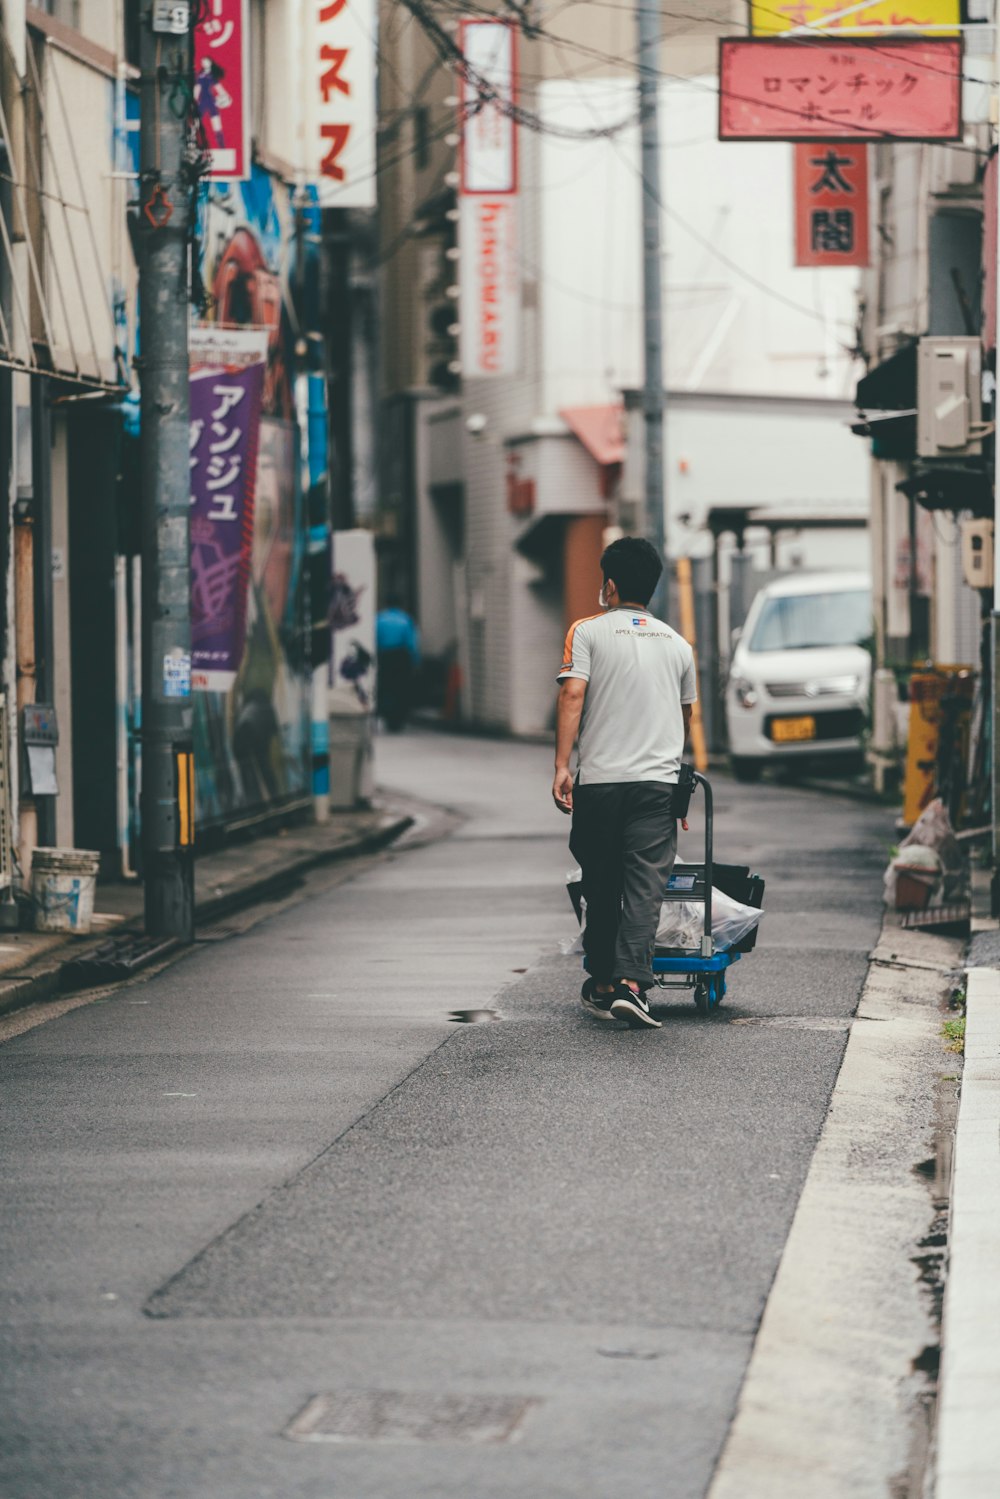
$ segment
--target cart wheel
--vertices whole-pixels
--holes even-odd
[[[699,1013],[703,1015],[709,1014],[712,1008],[711,985],[711,980],[702,978],[696,981],[693,996],[695,1005]]]
[[[715,1004],[716,1007],[721,1006],[724,1002],[727,991],[727,981],[723,974],[719,974],[716,981],[717,989]]]

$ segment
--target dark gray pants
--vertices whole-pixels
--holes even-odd
[[[587,909],[583,943],[591,976],[601,984],[616,979],[630,979],[647,989],[653,984],[651,965],[662,896],[673,867],[678,842],[673,807],[674,787],[660,782],[631,782],[575,786],[570,850],[581,866]]]

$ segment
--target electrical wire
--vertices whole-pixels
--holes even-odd
[[[656,77],[685,83],[695,89],[719,95],[722,91],[718,81],[713,83],[658,67],[647,68],[636,54],[628,56],[610,54],[571,39],[556,36],[537,25],[532,32],[532,38],[624,70],[652,71]],[[489,84],[485,93],[480,88],[479,76],[466,63],[460,47],[435,20],[434,25],[446,39],[449,58],[460,66],[479,94],[481,103],[489,102],[510,118],[514,118],[510,99],[505,99]],[[803,110],[772,104],[768,107],[795,120],[808,119],[811,124],[827,124],[839,132],[843,131],[843,121],[835,117],[817,113],[807,117]],[[517,121],[539,132],[580,139],[596,138],[593,132],[572,132],[548,126],[526,111],[527,117]],[[986,87],[989,80],[923,63],[923,70]],[[867,139],[881,143],[913,142],[915,137],[896,131],[873,129]],[[496,21],[496,13],[483,6],[455,0],[455,15],[475,14]],[[758,98],[726,88],[725,98],[757,105]],[[636,121],[634,117],[601,130],[600,134],[612,136]],[[979,149],[957,141],[941,142],[951,149],[980,154]],[[421,0],[402,0],[413,12],[419,24],[424,7]],[[704,23],[706,18],[683,12],[662,12],[674,18]],[[795,42],[815,47],[816,37],[795,38],[774,36],[774,41]],[[897,55],[867,43],[899,67],[909,67]],[[720,19],[709,24],[733,24]]]

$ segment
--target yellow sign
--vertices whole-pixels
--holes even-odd
[[[817,31],[830,35],[883,36],[886,28],[907,33],[925,33],[935,36],[956,35],[960,19],[960,0],[874,0],[811,0],[750,0],[750,27],[752,36],[775,36],[797,31],[805,35],[815,35]]]

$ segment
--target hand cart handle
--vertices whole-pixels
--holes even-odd
[[[704,932],[702,940],[702,957],[709,957],[713,956],[712,915],[713,860],[713,793],[708,779],[696,771],[693,779],[703,787],[705,802],[705,854],[704,865],[705,869]]]

